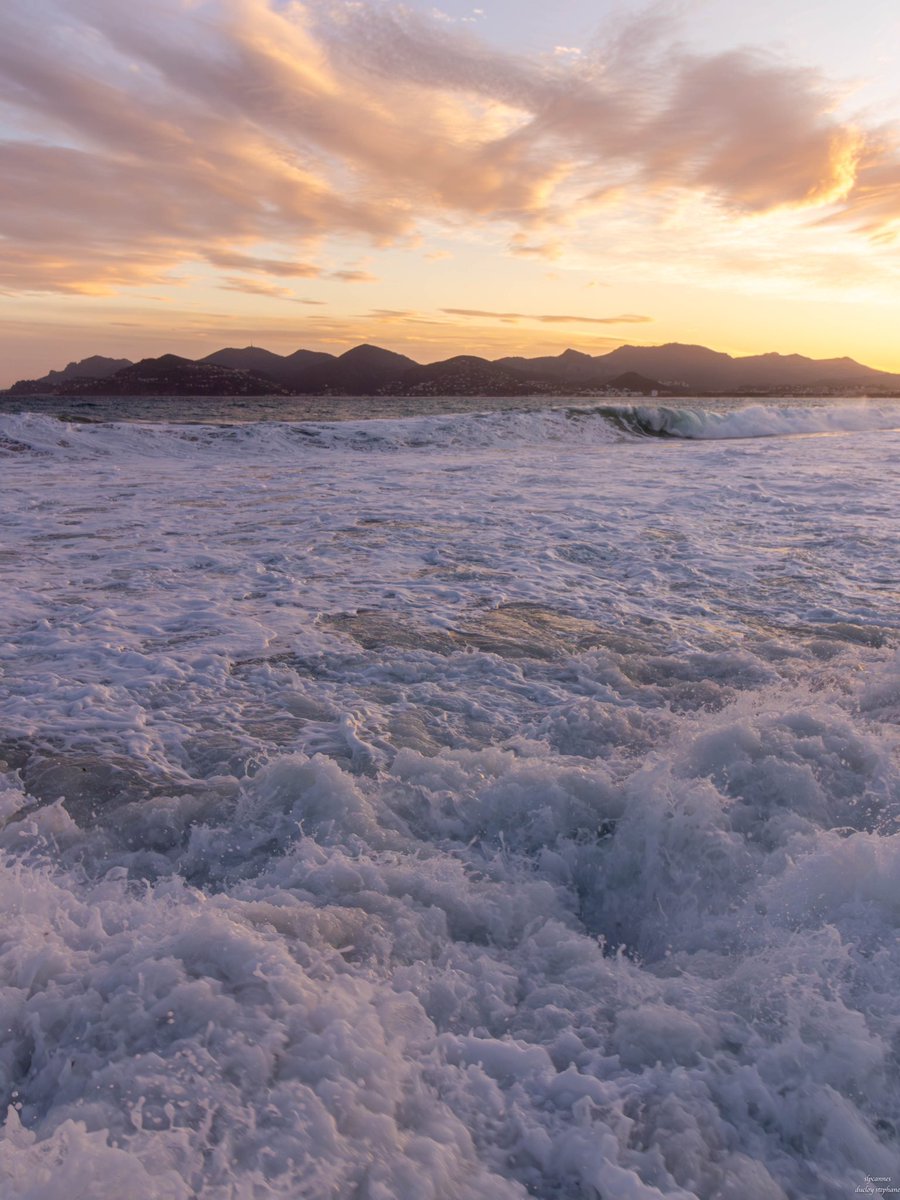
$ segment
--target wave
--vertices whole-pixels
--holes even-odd
[[[135,454],[141,457],[170,456],[179,458],[214,453],[225,458],[248,455],[292,459],[307,450],[340,450],[376,452],[434,449],[500,449],[519,446],[610,444],[633,436],[605,418],[600,409],[548,408],[531,411],[514,410],[332,421],[258,421],[196,424],[104,421],[71,422],[63,418],[31,413],[0,416],[0,453],[102,457]]]
[[[878,407],[863,403],[831,406],[773,406],[753,405],[722,412],[717,410],[660,406],[611,407],[598,410],[610,422],[635,435],[696,440],[737,439],[878,431],[900,427],[900,408],[893,406]]]
[[[28,455],[96,458],[134,454],[142,458],[220,454],[225,458],[248,455],[293,459],[303,450],[338,450],[381,452],[434,449],[500,449],[548,445],[604,446],[646,438],[693,440],[719,440],[869,432],[900,428],[900,405],[875,406],[868,403],[821,404],[774,406],[753,405],[723,409],[653,405],[562,406],[528,410],[515,409],[468,413],[308,422],[261,420],[238,423],[178,423],[172,422],[80,421],[34,413],[0,415],[0,456]]]

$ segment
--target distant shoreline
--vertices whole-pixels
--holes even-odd
[[[815,360],[799,355],[765,354],[738,358],[704,347],[673,343],[661,346],[621,346],[606,354],[592,356],[570,348],[555,356],[488,360],[475,355],[460,355],[438,362],[422,365],[403,355],[366,343],[337,356],[301,348],[286,357],[256,346],[222,349],[195,361],[171,354],[134,362],[95,355],[38,378],[18,381],[4,392],[8,397],[59,398],[68,402],[130,397],[158,401],[181,398],[261,402],[301,400],[343,402],[353,397],[429,401],[445,408],[447,400],[502,401],[617,401],[642,398],[767,400],[806,397],[900,397],[900,375],[877,370],[846,358]]]

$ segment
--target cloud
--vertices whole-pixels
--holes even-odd
[[[358,269],[343,269],[330,272],[327,278],[344,282],[357,283],[372,283],[377,282],[377,277],[364,270]]]
[[[409,326],[427,325],[447,330],[451,328],[449,323],[414,310],[402,310],[379,308],[370,310],[362,320],[373,321],[394,325],[402,329]]]
[[[705,55],[688,52],[650,12],[612,33],[591,52],[533,58],[494,50],[466,28],[389,4],[274,0],[160,0],[136,8],[114,0],[7,0],[0,9],[0,128],[11,131],[0,145],[0,288],[96,294],[161,280],[177,283],[180,266],[200,260],[226,272],[364,281],[366,274],[320,266],[328,238],[354,239],[380,246],[403,243],[433,217],[510,227],[509,252],[524,257],[558,257],[573,221],[592,213],[599,223],[610,197],[688,193],[731,215],[762,214],[793,207],[872,237],[886,237],[900,217],[900,153],[895,132],[840,120],[834,89],[813,72],[749,49]]]
[[[230,290],[248,294],[257,295],[280,299],[294,299],[293,292],[288,288],[263,281],[231,276],[227,276],[217,285],[224,290]]]
[[[431,8],[431,15],[434,20],[451,24],[469,24],[477,22],[484,14],[482,9],[474,8],[469,14],[463,15],[455,16],[437,7]]]
[[[439,311],[449,315],[480,318],[512,323],[530,321],[548,324],[569,324],[576,323],[602,325],[635,324],[649,323],[653,321],[653,317],[637,314],[622,314],[605,317],[596,317],[580,315],[558,314],[531,314],[462,308],[443,308]]]
[[[345,50],[359,70],[460,96],[465,95],[508,106],[521,120],[493,144],[493,153],[516,151],[504,164],[512,176],[525,164],[537,167],[536,188],[547,202],[546,187],[572,176],[576,163],[600,190],[625,180],[648,188],[681,187],[707,192],[727,206],[749,212],[840,198],[850,189],[863,135],[834,117],[836,98],[817,74],[750,49],[700,56],[665,37],[668,28],[654,10],[617,29],[588,61],[541,64],[491,50],[468,36],[435,27],[399,8],[371,9],[353,5],[340,19],[332,6],[324,6],[330,17],[323,36],[334,39],[339,29]]]
[[[900,137],[893,131],[883,131],[880,136],[869,138],[860,156],[854,185],[842,205],[826,217],[828,222],[849,224],[877,239],[889,239],[896,233],[900,215]]]
[[[748,211],[761,212],[784,206],[821,204],[844,198],[853,187],[864,138],[858,130],[838,124],[829,110],[833,102],[813,72],[788,69],[778,62],[747,51],[733,51],[706,59],[684,56],[676,82],[663,110],[651,116],[643,127],[641,172],[653,184],[674,184],[719,195],[726,204]]]
[[[562,257],[564,250],[563,240],[559,238],[552,238],[539,241],[530,240],[524,233],[517,233],[510,239],[509,248],[510,253],[517,257],[542,259],[554,261]]]
[[[208,261],[217,266],[245,271],[252,271],[274,276],[292,278],[298,277],[307,278],[320,276],[323,272],[317,265],[256,256],[230,251],[211,249],[205,254]]]

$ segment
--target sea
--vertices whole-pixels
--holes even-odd
[[[900,402],[834,398],[755,401],[534,400],[18,401],[0,414],[0,1197],[13,1200],[828,1200],[900,1192],[900,627]]]

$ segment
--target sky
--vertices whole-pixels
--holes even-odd
[[[244,0],[4,0],[0,10],[0,387],[94,353],[136,359],[169,351],[196,358],[224,346],[262,345],[284,354],[302,346],[339,353],[363,341],[384,345],[424,362],[468,351],[488,356],[557,353],[570,346],[596,355],[621,344],[699,343],[737,355],[774,351],[824,357],[848,355],[882,369],[900,371],[900,9],[894,0],[694,0],[648,4],[625,0],[498,0],[386,3],[370,0]]]

